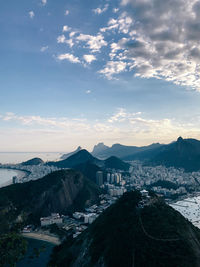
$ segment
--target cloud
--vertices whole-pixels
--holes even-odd
[[[122,122],[126,120],[131,120],[129,119],[136,118],[134,117],[140,115],[143,113],[139,112],[133,113],[129,113],[125,110],[127,109],[121,108],[119,108],[117,112],[108,119],[108,122],[112,123],[115,122]]]
[[[200,24],[199,10],[200,4],[199,0],[142,0],[124,0],[120,3],[126,7],[127,11],[132,18],[131,30],[128,31],[133,41],[127,43],[127,50],[128,48],[127,58],[132,59],[132,69],[137,77],[148,78],[153,77],[159,79],[163,79],[179,85],[191,87],[200,91],[200,78],[199,74],[200,66],[200,46],[199,42]]]
[[[67,53],[65,54],[61,54],[57,56],[57,59],[61,61],[63,60],[67,60],[71,62],[72,63],[81,63],[78,57],[76,57],[72,54]]]
[[[117,13],[119,10],[119,8],[113,8],[113,13]]]
[[[122,61],[108,61],[106,65],[103,69],[99,71],[99,73],[104,74],[108,79],[112,79],[114,74],[118,74],[122,72],[126,71],[127,63]]]
[[[98,8],[92,10],[94,13],[99,15],[107,11],[107,10],[109,6],[107,3],[103,8],[98,7]]]
[[[84,55],[88,55],[96,53],[102,53],[98,58],[99,68],[98,73],[103,74],[106,78],[111,79],[115,75],[120,74],[125,71],[136,77],[162,79],[178,85],[190,87],[200,91],[200,44],[199,40],[200,26],[200,0],[121,0],[121,5],[112,9],[113,13],[108,19],[107,23],[100,26],[96,33],[83,33],[76,29],[72,29],[65,24],[62,31],[68,35],[61,34],[57,39],[57,43],[66,44],[71,48],[73,47],[72,53],[78,53],[79,57],[83,57],[85,61],[89,63]],[[92,10],[96,14],[100,14],[108,9],[108,4]]]
[[[74,42],[72,38],[68,39],[66,39],[65,35],[61,35],[57,37],[57,43],[63,43],[64,45],[64,43],[70,46],[71,47],[72,47],[74,46]]]
[[[42,47],[41,47],[40,51],[43,52],[45,52],[48,48],[48,46],[44,46]]]
[[[69,10],[66,10],[65,12],[65,16],[69,15]]]
[[[182,122],[169,118],[165,118],[157,119],[149,118],[149,114],[145,114],[141,112],[131,112],[123,108],[119,108],[116,112],[98,121],[91,121],[85,118],[51,117],[47,117],[31,115],[27,116],[13,113],[0,114],[0,121],[3,121],[7,128],[4,130],[0,131],[0,145],[2,149],[19,150],[17,151],[26,150],[33,151],[32,149],[47,151],[62,151],[69,148],[69,144],[77,147],[77,143],[82,144],[87,143],[89,147],[102,140],[110,145],[116,142],[129,145],[140,145],[149,144],[153,142],[170,142],[177,139],[178,136],[198,138],[200,130],[200,117],[195,118],[193,121],[187,122]],[[89,89],[86,93],[90,93]]]
[[[83,55],[84,60],[88,63],[90,64],[92,62],[96,60],[96,57],[93,55]]]
[[[65,25],[63,27],[63,32],[67,32],[71,30],[71,28],[69,26]]]
[[[41,0],[43,5],[45,6],[47,4],[47,0]]]
[[[86,42],[87,45],[89,49],[93,52],[100,52],[100,51],[102,47],[107,45],[107,43],[104,39],[104,36],[100,33],[99,32],[96,36],[94,35],[82,34],[82,33],[76,37],[76,40],[84,42]]]
[[[30,10],[29,15],[32,20],[35,16],[35,13],[32,11],[31,12]]]
[[[123,12],[117,19],[111,18],[109,20],[106,27],[99,28],[101,32],[111,31],[117,30],[118,32],[119,33],[128,34],[132,25],[133,21],[131,17],[126,13],[128,12]]]
[[[57,37],[57,42],[60,43],[65,43],[66,39],[65,35],[62,35]]]

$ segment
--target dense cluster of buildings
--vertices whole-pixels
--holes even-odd
[[[113,169],[108,169],[104,172],[100,171],[96,172],[96,183],[105,190],[105,194],[101,195],[101,200],[99,205],[94,205],[86,209],[82,212],[74,212],[72,217],[60,215],[55,213],[50,216],[41,218],[40,221],[42,227],[47,227],[53,224],[59,225],[59,228],[67,231],[71,231],[74,237],[78,236],[83,231],[106,209],[127,191],[136,189],[140,190],[143,196],[147,196],[149,192],[144,189],[151,190],[168,198],[170,198],[175,195],[183,195],[191,192],[200,190],[200,172],[185,173],[183,169],[167,168],[163,166],[158,166],[152,167],[143,165],[139,161],[135,161],[131,162],[131,166],[128,174],[122,171]],[[43,165],[43,164],[35,166],[25,166],[18,164],[17,169],[27,172],[27,176],[22,179],[21,182],[38,179],[54,171],[59,170],[57,167]],[[16,169],[16,165],[8,165],[3,167]],[[13,183],[19,182],[18,177],[13,177]],[[142,206],[147,204],[141,202],[140,205]]]
[[[156,166],[152,167],[148,166],[143,166],[139,161],[133,161],[130,170],[130,177],[126,179],[126,184],[128,184],[132,187],[138,189],[147,188],[152,190],[157,193],[162,194],[167,197],[175,195],[181,195],[200,190],[200,172],[186,172],[182,169],[178,169],[171,167],[168,168],[163,166]]]
[[[39,179],[52,172],[59,170],[60,169],[54,166],[50,166],[42,164],[38,165],[25,165],[27,166],[20,164],[3,164],[2,163],[1,168],[9,169],[20,170],[26,173],[27,174],[23,177],[19,179],[18,177],[14,176],[13,179],[13,183],[21,183]]]
[[[45,217],[40,218],[41,227],[42,226],[48,226],[52,224],[61,224],[63,222],[63,218],[57,213],[52,213],[51,216]]]
[[[73,235],[74,239],[77,236],[88,227],[88,225],[92,223],[100,214],[112,204],[116,201],[116,198],[114,198],[106,194],[105,195],[101,195],[100,198],[101,200],[99,205],[92,205],[92,206],[85,209],[85,211],[81,212],[74,212],[71,217],[62,215],[61,217],[58,213],[54,213],[50,215],[52,216],[44,217],[40,218],[41,227],[47,227],[53,224],[57,224],[58,225],[60,229],[62,229],[66,231],[71,231]]]

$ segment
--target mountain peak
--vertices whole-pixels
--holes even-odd
[[[174,266],[198,266],[199,260],[199,251],[200,247],[199,242],[200,238],[199,235],[200,231],[196,228],[180,214],[164,203],[161,199],[154,197],[144,205],[146,206],[141,205],[141,195],[138,191],[126,193],[117,201],[102,213],[90,227],[81,235],[77,238],[66,242],[53,253],[51,266],[67,266],[71,267],[76,266],[120,267],[145,266],[163,266],[167,267]]]
[[[94,146],[92,153],[94,156],[98,155],[98,154],[103,152],[104,151],[110,147],[107,146],[103,144],[105,143],[101,142],[99,143],[98,144]]]
[[[184,139],[180,136],[179,138],[178,136],[177,142],[182,142],[183,140]]]
[[[64,160],[68,158],[74,154],[75,154],[83,149],[82,148],[81,146],[78,146],[76,150],[72,152],[65,154],[61,156],[61,159]]]
[[[26,166],[27,165],[39,165],[44,163],[45,162],[41,159],[36,157],[37,158],[33,158],[27,161],[21,163],[21,164]]]

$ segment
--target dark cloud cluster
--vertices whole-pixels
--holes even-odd
[[[128,14],[133,20],[130,30],[131,41],[127,41],[126,51],[127,59],[131,59],[137,76],[148,77],[162,78],[180,85],[189,86],[194,88],[200,90],[199,68],[200,56],[200,18],[199,14],[200,8],[200,1],[196,0],[123,0],[121,4],[128,7],[127,10]]]

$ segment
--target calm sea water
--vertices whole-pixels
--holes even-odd
[[[7,184],[10,181],[12,181],[13,176],[16,176],[20,178],[21,177],[25,176],[25,173],[20,171],[11,170],[7,169],[0,169],[0,187],[2,187],[2,186]]]
[[[14,163],[14,164],[23,162],[33,158],[38,157],[45,161],[52,161],[57,160],[65,153],[53,152],[32,152],[8,152],[10,153],[4,152],[0,152],[0,163],[4,164],[7,163]]]
[[[54,245],[50,243],[38,240],[30,239],[26,239],[28,242],[28,249],[26,254],[24,258],[19,262],[18,262],[16,266],[19,267],[45,267],[49,261],[52,250],[55,245]],[[37,249],[43,248],[43,250],[40,254],[38,258],[37,257],[33,257],[34,255],[34,251],[35,247]]]
[[[63,153],[53,152],[52,153],[48,152],[39,153],[33,152],[35,153],[29,152],[24,153],[14,152],[7,153],[5,152],[0,152],[0,163],[3,164],[15,164],[23,162],[29,160],[33,158],[38,157],[45,161],[54,161],[59,160]],[[5,184],[6,186],[9,181],[12,181],[13,176],[17,176],[20,178],[24,176],[24,173],[19,171],[4,169],[0,169],[0,187],[4,186]]]

